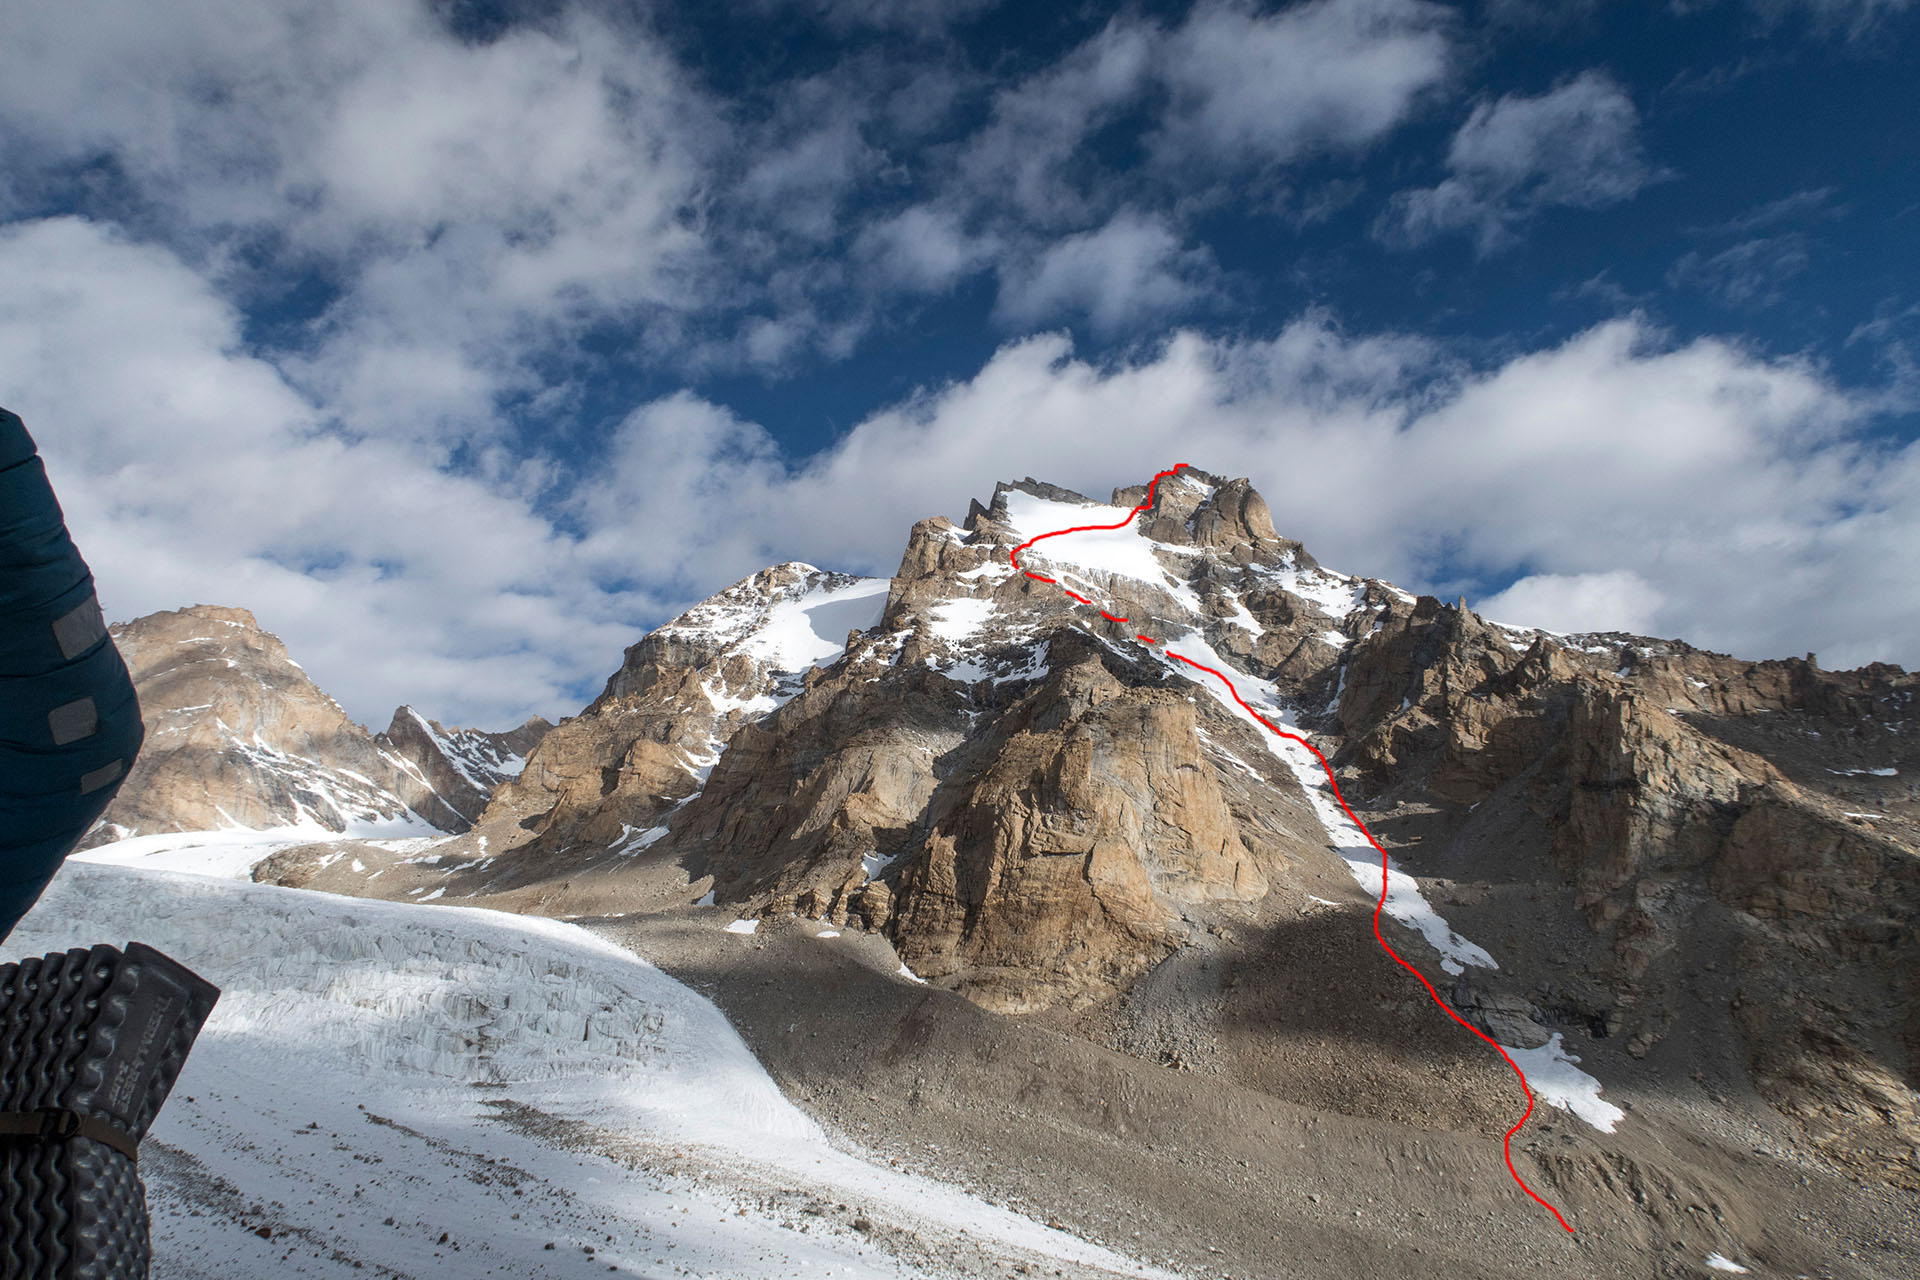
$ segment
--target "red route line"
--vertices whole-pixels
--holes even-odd
[[[1237,704],[1274,735],[1302,744],[1320,762],[1340,807],[1381,856],[1382,887],[1373,912],[1372,927],[1377,942],[1393,960],[1419,980],[1437,1006],[1455,1022],[1495,1049],[1518,1077],[1527,1099],[1526,1111],[1503,1137],[1503,1154],[1511,1176],[1524,1193],[1547,1210],[1570,1235],[1575,1232],[1558,1210],[1531,1189],[1515,1168],[1511,1156],[1510,1141],[1531,1116],[1536,1100],[1523,1071],[1497,1042],[1461,1017],[1437,992],[1430,980],[1389,945],[1380,930],[1380,917],[1389,892],[1388,853],[1357,816],[1342,796],[1329,761],[1312,743],[1271,723],[1243,699],[1230,678],[1216,669],[1167,649],[1166,657],[1219,678]],[[1078,526],[1037,535],[1009,551],[1011,565],[1020,570],[1018,554],[1044,539],[1079,532],[1120,529],[1129,525],[1142,512],[1150,508],[1158,481],[1190,465],[1183,463],[1155,475],[1148,486],[1144,501],[1132,509],[1124,519],[1110,524]],[[1028,578],[1058,585],[1056,580],[1022,569]],[[1091,606],[1093,602],[1062,586],[1062,590],[1074,599]],[[1148,645],[1161,643],[1142,633],[1133,638]],[[1099,608],[1103,617],[1116,622],[1127,621]]]

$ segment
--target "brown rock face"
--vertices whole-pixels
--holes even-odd
[[[448,829],[464,830],[480,817],[496,788],[518,776],[525,759],[554,726],[536,715],[518,728],[504,733],[445,727],[406,706],[397,709],[387,730],[376,737],[378,745],[411,762],[441,801],[458,816],[462,824]]]
[[[266,828],[309,823],[337,833],[352,823],[406,820],[409,810],[446,830],[464,824],[460,814],[442,802],[411,763],[388,751],[310,681],[281,644],[244,609],[196,606],[147,616],[113,630],[134,679],[148,727],[147,742],[123,788],[88,841],[95,844],[127,835],[240,827]]]
[[[1265,506],[1247,484],[1204,477],[1161,490],[1155,517],[1177,524],[1177,547],[1231,546],[1238,560],[1156,552],[1163,569],[1146,578],[1067,568],[1112,610],[1140,619],[1123,627],[1012,571],[1007,550],[1040,530],[1017,527],[1015,500],[1056,504],[1066,522],[1087,500],[1036,481],[1003,487],[960,528],[938,517],[916,525],[886,593],[800,565],[781,566],[740,584],[641,640],[588,711],[551,732],[481,820],[492,853],[448,890],[497,893],[612,876],[630,846],[679,863],[738,911],[805,915],[884,931],[911,966],[989,1006],[1010,1011],[1081,1005],[1113,996],[1219,914],[1264,902],[1314,826],[1303,795],[1236,717],[1178,680],[1130,638],[1151,619],[1190,621],[1221,647],[1252,650],[1262,615],[1285,616],[1286,635],[1268,641],[1274,665],[1302,681],[1330,682],[1335,617],[1285,589],[1308,578],[1330,591],[1336,580],[1273,534]],[[758,640],[776,611],[838,591],[870,597],[877,609],[818,665],[769,663]],[[1268,775],[1253,774],[1246,758],[1267,761]],[[548,911],[568,900],[541,890]]]
[[[1911,760],[1901,734],[1917,681],[1894,667],[1823,673],[1803,662],[1746,663],[1672,643],[1620,636],[1529,637],[1422,598],[1409,612],[1390,605],[1375,628],[1348,652],[1336,718],[1346,739],[1337,759],[1382,800],[1479,807],[1473,829],[1523,831],[1538,860],[1519,866],[1487,857],[1437,823],[1436,836],[1491,878],[1562,891],[1592,931],[1591,973],[1608,994],[1583,1012],[1625,1039],[1633,1057],[1646,1057],[1682,1027],[1694,1043],[1704,1021],[1741,1045],[1763,1097],[1806,1122],[1824,1149],[1872,1174],[1910,1182],[1919,1141],[1911,1100],[1888,1081],[1913,1081],[1920,1043],[1912,976],[1920,891],[1912,789],[1891,783]],[[1735,955],[1746,980],[1730,1005],[1702,1007],[1698,965]]]
[[[1256,902],[1268,893],[1275,854],[1260,857],[1234,817],[1217,776],[1204,766],[1197,707],[1173,689],[1132,687],[1090,653],[1057,671],[1005,717],[977,773],[955,778],[923,844],[901,872],[892,931],[906,963],[929,979],[954,979],[962,993],[987,1006],[1018,1013],[1123,987],[1171,952],[1182,939],[1181,913],[1213,902]]]
[[[1188,470],[1158,485],[1151,508],[1094,550],[1045,539],[1022,558],[1053,585],[1014,572],[1008,549],[1108,506],[1033,480],[1002,485],[959,526],[940,516],[915,524],[891,582],[866,583],[791,564],[755,575],[639,641],[593,705],[546,736],[480,819],[488,848],[444,880],[450,899],[487,895],[543,912],[624,910],[623,884],[689,901],[705,886],[728,911],[780,920],[790,913],[883,933],[913,972],[993,1009],[1045,1016],[1136,1054],[1325,1105],[1364,1111],[1430,1077],[1402,1045],[1451,1046],[1462,1033],[1384,964],[1357,908],[1368,898],[1331,842],[1277,744],[1163,650],[1208,654],[1274,715],[1292,714],[1333,762],[1347,799],[1440,914],[1499,963],[1444,974],[1438,950],[1394,924],[1388,935],[1472,1023],[1518,1048],[1560,1037],[1600,1076],[1632,1070],[1651,1096],[1676,1096],[1720,1063],[1855,1174],[1899,1181],[1919,1170],[1912,1090],[1920,1051],[1914,704],[1920,681],[1892,666],[1835,674],[1798,661],[1751,663],[1635,635],[1557,635],[1489,623],[1466,608],[1329,571],[1286,538],[1251,484]],[[1334,1082],[1345,1044],[1367,1038],[1395,1046],[1389,1090],[1361,1091]],[[800,613],[814,641],[803,659],[774,653]],[[1485,1123],[1493,1126],[1511,1084],[1491,1073]],[[1143,485],[1113,493],[1121,509],[1145,501]],[[1411,1104],[1395,1122],[1442,1124]]]
[[[564,721],[538,742],[519,777],[499,787],[480,824],[489,832],[499,862],[486,871],[485,888],[492,893],[603,865],[651,842],[646,834],[702,789],[709,772],[738,731],[802,690],[816,659],[844,647],[847,631],[873,625],[884,601],[885,583],[789,563],[757,573],[659,628],[630,648],[603,692],[581,715]]]

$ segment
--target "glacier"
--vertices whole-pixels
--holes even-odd
[[[136,938],[164,950],[220,986],[224,993],[143,1149],[141,1167],[153,1213],[154,1275],[191,1280],[249,1280],[262,1275],[577,1275],[956,1277],[967,1254],[1082,1276],[1169,1275],[939,1183],[884,1166],[846,1148],[785,1099],[716,1006],[642,959],[580,927],[540,917],[342,897],[245,881],[245,861],[287,843],[288,833],[216,833],[125,841],[70,860],[8,941],[15,956]]]

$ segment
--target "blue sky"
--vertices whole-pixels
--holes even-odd
[[[1919,129],[1920,6],[1909,0],[1341,1],[1035,6],[980,0],[729,0],[690,6],[583,0],[0,2],[0,399],[34,429],[114,618],[198,602],[249,606],[356,716],[378,723],[403,699],[444,720],[491,725],[578,710],[641,631],[768,562],[891,573],[911,524],[1025,474],[1099,494],[1177,461],[1254,479],[1286,532],[1335,567],[1469,600],[1497,619],[1565,628],[1624,627],[1759,658],[1818,651],[1827,665],[1920,661]]]

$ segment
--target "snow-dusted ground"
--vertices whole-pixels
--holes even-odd
[[[68,860],[115,866],[182,871],[203,875],[246,880],[252,867],[282,848],[321,841],[355,839],[381,844],[398,852],[413,852],[446,837],[443,833],[419,823],[401,819],[384,822],[351,822],[345,832],[336,832],[314,823],[259,830],[242,828],[133,837],[72,854]]]
[[[223,994],[143,1152],[142,1167],[154,1213],[155,1277],[216,1280],[279,1276],[944,1276],[948,1257],[1076,1275],[1164,1275],[958,1191],[845,1154],[783,1097],[715,1006],[642,960],[575,926],[536,917],[345,898],[246,882],[244,861],[287,842],[229,833],[126,841],[69,862],[7,943],[11,957],[138,938],[174,956],[221,987]]]

